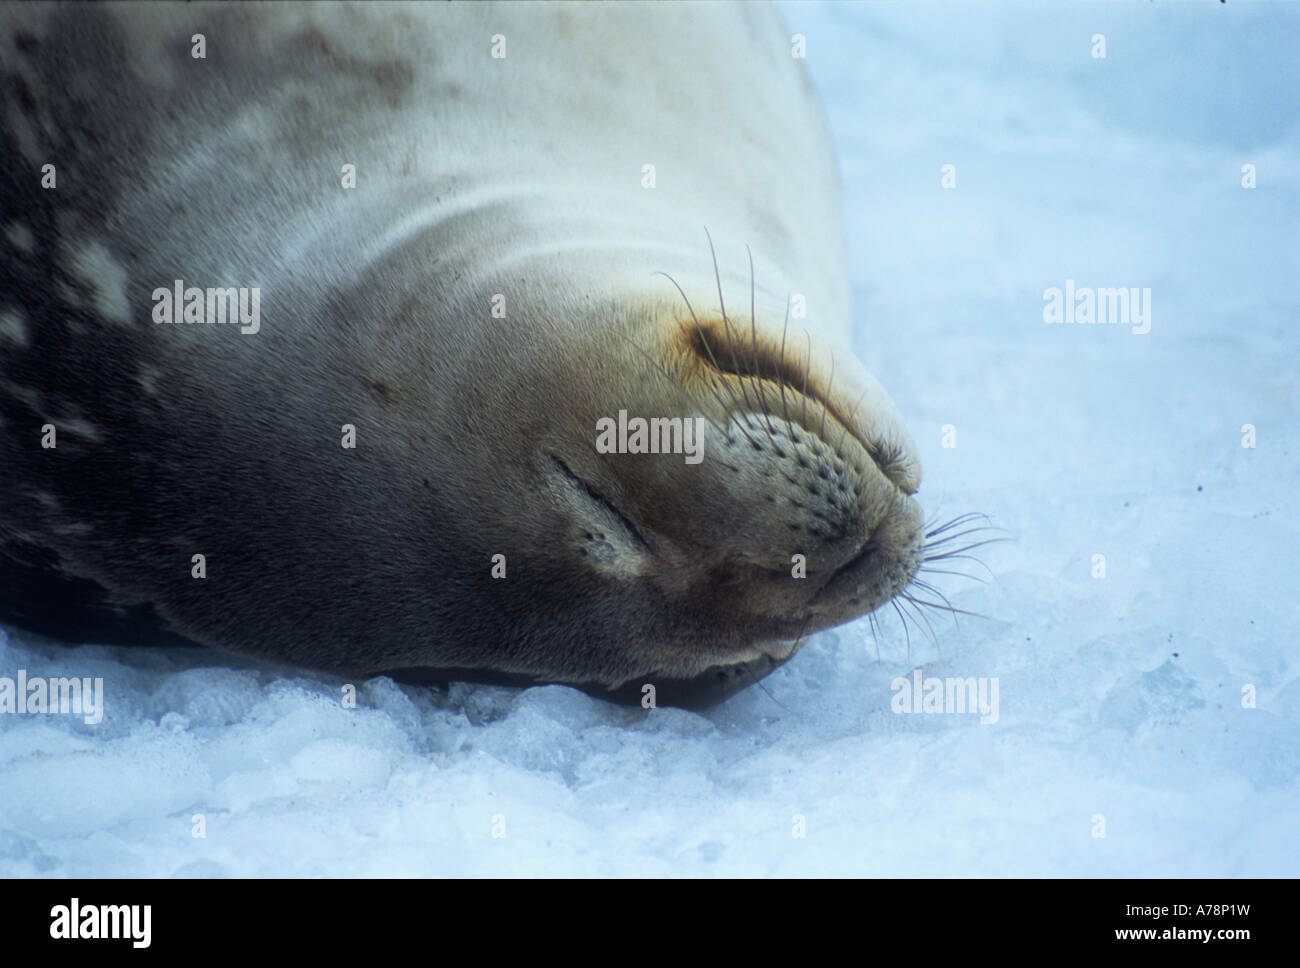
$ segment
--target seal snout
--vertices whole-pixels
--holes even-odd
[[[837,426],[806,428],[772,414],[749,414],[739,418],[745,432],[715,446],[720,465],[731,466],[733,504],[730,535],[714,538],[730,551],[732,566],[757,565],[779,580],[780,595],[764,581],[750,583],[748,596],[753,613],[800,615],[812,630],[844,622],[881,606],[906,586],[920,565],[923,541],[921,508],[853,436]]]
[[[681,325],[683,340],[708,382],[711,398],[759,416],[768,430],[775,421],[799,427],[830,444],[835,451],[860,451],[897,487],[909,495],[918,492],[921,474],[918,454],[891,399],[875,378],[844,349],[824,345],[806,332],[793,332],[785,325],[778,334],[751,322],[749,327],[725,317],[692,318]]]
[[[708,585],[726,589],[736,611],[775,634],[791,636],[844,622],[878,608],[904,588],[919,568],[923,545],[922,513],[912,496],[919,486],[920,471],[915,449],[891,401],[874,379],[852,360],[823,363],[811,338],[793,349],[786,333],[766,334],[756,326],[744,327],[726,319],[691,319],[683,328],[684,349],[693,361],[684,384],[712,425],[703,477],[694,479],[690,529],[695,547],[711,561]]]

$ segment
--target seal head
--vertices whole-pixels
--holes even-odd
[[[892,402],[847,346],[851,319],[836,168],[820,107],[775,13],[757,5],[217,5],[159,4],[92,7],[30,4],[0,8],[0,138],[7,163],[0,174],[0,613],[7,621],[66,638],[141,643],[183,641],[353,675],[393,673],[574,683],[608,695],[657,683],[660,703],[718,699],[786,660],[809,634],[879,608],[914,578],[922,553],[918,457]],[[158,297],[173,290],[258,292],[258,325],[232,327],[158,312]],[[638,419],[661,445],[636,444]]]

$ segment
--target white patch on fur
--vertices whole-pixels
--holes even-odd
[[[126,292],[128,277],[126,270],[99,240],[90,240],[69,253],[64,261],[69,272],[88,288],[93,295],[93,307],[101,316],[112,321],[127,324],[130,320],[130,312]]]
[[[86,438],[95,442],[101,442],[102,438],[97,428],[88,421],[81,418],[70,417],[68,418],[54,418],[50,422],[54,423],[59,433],[70,434]]]
[[[10,340],[22,346],[27,346],[29,342],[26,324],[22,316],[16,310],[10,309],[0,310],[0,338]]]
[[[151,396],[157,396],[159,392],[157,382],[159,376],[161,376],[161,371],[151,366],[143,365],[136,375],[137,382],[142,390],[147,394]]]
[[[36,129],[31,120],[21,111],[13,108],[5,118],[7,126],[18,142],[19,153],[27,163],[38,167],[48,163],[58,164],[56,159],[45,157],[40,147],[41,143]]]
[[[35,238],[30,228],[21,222],[13,222],[6,227],[5,234],[10,244],[25,254],[32,255],[35,251]]]
[[[21,385],[12,381],[8,381],[3,384],[3,390],[11,396],[21,401],[33,410],[39,410],[39,397],[35,390]]]
[[[48,510],[57,512],[60,508],[60,503],[55,495],[46,491],[34,491],[31,496],[39,503]]]

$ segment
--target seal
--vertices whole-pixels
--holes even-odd
[[[200,645],[340,673],[571,683],[597,692],[692,705],[721,698],[783,663],[811,633],[869,613],[905,591],[925,556],[917,454],[893,402],[847,346],[851,316],[837,170],[820,105],[777,14],[753,5],[16,5],[0,10],[3,140],[0,301],[0,618],[22,627],[78,641]]]

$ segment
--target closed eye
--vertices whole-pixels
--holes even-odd
[[[635,546],[642,553],[651,553],[650,546],[632,521],[612,502],[591,485],[581,478],[558,456],[551,454],[552,468],[556,477],[564,481],[574,494],[595,513],[591,516],[595,519],[617,527],[628,543]]]

